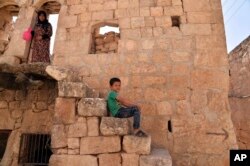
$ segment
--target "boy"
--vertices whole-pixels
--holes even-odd
[[[111,90],[108,95],[107,100],[108,108],[111,113],[113,117],[121,118],[125,118],[134,117],[133,127],[134,129],[134,135],[142,137],[143,136],[148,136],[141,130],[140,129],[140,112],[139,107],[137,104],[133,103],[126,99],[122,97],[118,94],[121,88],[121,80],[118,78],[111,78],[109,84],[110,82],[110,88]]]

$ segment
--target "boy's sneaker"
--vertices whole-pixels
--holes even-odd
[[[142,137],[147,137],[148,136],[144,131],[140,130],[136,133],[135,132],[135,136]]]

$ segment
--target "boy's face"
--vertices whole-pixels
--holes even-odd
[[[111,90],[118,92],[120,91],[121,87],[121,82],[114,82],[112,86],[110,86]]]

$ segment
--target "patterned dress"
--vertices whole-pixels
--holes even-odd
[[[48,22],[44,22],[46,23],[37,23],[34,29],[33,47],[32,54],[31,62],[41,62],[50,63],[50,38],[52,35],[52,27],[50,23]]]

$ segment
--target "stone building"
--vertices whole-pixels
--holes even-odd
[[[14,6],[18,11],[18,17],[14,25],[14,29],[10,31],[2,26],[0,30],[0,41],[5,43],[1,50],[0,62],[1,66],[0,119],[0,133],[6,137],[3,141],[2,150],[4,154],[1,164],[5,166],[39,162],[46,163],[50,161],[50,165],[75,165],[92,166],[116,165],[153,166],[158,164],[182,166],[205,165],[218,166],[229,165],[229,149],[238,148],[228,100],[229,82],[229,67],[227,57],[223,20],[220,0],[65,0],[5,0],[0,2],[1,9],[8,14],[5,6]],[[22,34],[28,27],[32,27],[35,23],[36,13],[40,8],[50,13],[59,13],[59,19],[55,42],[53,62],[48,66],[44,64],[29,64],[31,44],[22,40]],[[150,134],[150,138],[136,138],[128,135],[130,131],[130,121],[108,118],[105,106],[105,97],[109,89],[108,80],[114,76],[120,77],[122,81],[122,94],[142,105],[142,127]],[[103,35],[99,33],[101,27],[106,25],[120,28],[120,34],[110,32]],[[0,16],[0,23],[11,22],[11,16],[6,21]]]
[[[249,122],[250,118],[249,109],[250,101],[249,96],[250,98],[250,89],[249,85],[250,81],[250,77],[249,73],[250,67],[250,37],[247,38],[229,54],[230,74],[230,83],[229,100],[232,112],[232,118],[236,131],[237,141],[240,149],[249,149],[250,147],[250,126]]]

